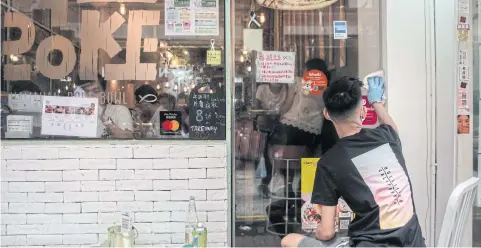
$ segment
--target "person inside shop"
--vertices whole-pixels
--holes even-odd
[[[177,100],[176,97],[170,94],[166,93],[163,93],[159,94],[159,103],[166,109],[170,111],[172,111],[176,109],[176,104]]]
[[[322,94],[311,94],[304,87],[307,82],[298,78],[296,84],[289,85],[286,98],[280,108],[280,119],[274,130],[268,139],[270,161],[274,164],[274,156],[276,153],[282,157],[299,159],[303,157],[310,157],[317,153],[319,146],[323,145],[327,148],[333,146],[333,142],[337,141],[337,134],[330,128],[323,128],[325,119],[322,113],[324,106]],[[286,211],[286,200],[280,200],[272,203],[267,207],[266,211],[270,222],[278,234],[287,234],[284,227]],[[300,165],[291,163],[286,184],[288,198],[294,198],[300,195],[300,187],[299,185],[294,193],[293,185],[294,177],[299,174]],[[321,59],[312,59],[306,62],[306,71],[317,70],[325,74],[326,78],[330,81],[330,73],[327,65],[325,61]],[[301,200],[288,200],[288,210],[289,222],[294,222],[295,219],[300,220],[301,214]],[[287,171],[279,161],[275,161],[283,177],[286,178]],[[288,227],[288,233],[295,231],[295,225]],[[321,134],[326,130],[332,133]]]
[[[99,74],[98,80],[78,86],[85,92],[85,96],[99,99],[98,119],[99,118],[97,129],[97,138],[133,138],[133,122],[132,117],[128,108],[122,105],[115,105],[108,102],[107,97],[108,93],[106,93],[107,82]]]
[[[156,133],[158,134],[161,128],[159,112],[163,111],[167,111],[164,104],[159,101],[159,98],[155,89],[149,85],[142,85],[135,90],[136,106],[140,111],[140,118],[143,123],[152,123],[153,129],[157,131]]]
[[[358,78],[343,77],[330,85],[323,94],[325,105],[324,116],[333,121],[336,130],[340,138],[336,145],[323,156],[318,163],[311,202],[320,205],[320,211],[322,219],[313,237],[308,237],[298,234],[290,234],[283,238],[280,244],[284,247],[296,247],[357,246],[367,247],[384,246],[388,247],[393,246],[424,247],[425,243],[414,206],[412,188],[402,152],[402,148],[396,124],[388,114],[382,103],[382,97],[384,93],[384,82],[382,77],[372,77],[368,79],[368,100],[376,112],[382,124],[374,129],[362,129],[362,123],[368,113],[362,102],[362,83]],[[349,237],[345,240],[335,235],[335,223],[338,201],[341,196],[355,213],[355,217],[348,229]]]
[[[263,154],[265,163],[266,172],[266,176],[262,178],[261,183],[258,187],[258,190],[261,195],[266,198],[270,195],[269,185],[272,178],[272,163],[268,155],[269,145],[269,137],[279,123],[279,114],[271,114],[267,115],[259,115],[256,120],[258,131],[266,133],[267,137],[267,141],[266,141]],[[258,86],[256,94],[259,109],[276,111],[278,113],[285,100],[286,100],[288,87],[286,84],[277,84],[274,83],[270,84],[262,84]]]

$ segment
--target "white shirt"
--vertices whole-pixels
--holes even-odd
[[[268,110],[279,110],[282,105],[286,99],[287,93],[286,87],[282,87],[280,92],[279,93],[275,93],[271,91],[268,84],[263,84],[258,86],[256,94],[256,98],[262,103],[262,107],[267,109]]]
[[[99,114],[98,118],[97,135],[98,138],[110,138],[111,136],[110,132],[103,123],[101,119],[102,113],[106,118],[110,117],[113,123],[123,130],[133,131],[133,122],[131,114],[128,108],[122,105],[116,105],[108,104],[104,106],[99,106]],[[105,112],[103,111],[106,107]]]
[[[306,94],[302,86],[302,80],[298,80],[295,85],[291,85],[289,90],[294,90],[295,94],[293,102],[291,107],[281,118],[280,122],[284,124],[293,126],[302,130],[308,132],[315,134],[320,135],[324,118],[322,113],[325,106],[322,98],[322,94],[314,95]]]

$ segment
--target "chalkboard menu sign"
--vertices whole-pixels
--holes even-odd
[[[226,136],[226,103],[225,94],[223,90],[219,88],[212,89],[208,88],[208,84],[202,84],[196,86],[192,91],[189,98],[189,123],[190,127],[189,134],[190,139],[197,140],[225,140]]]

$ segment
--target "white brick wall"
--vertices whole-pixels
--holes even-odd
[[[209,232],[209,246],[225,246],[227,241],[227,198],[226,143],[203,145],[185,145],[178,143],[174,145],[97,145],[93,146],[85,145],[69,146],[65,145],[33,146],[2,146],[1,161],[1,246],[86,246],[107,240],[107,227],[120,220],[120,211],[133,211],[134,225],[139,231],[138,245],[177,246],[184,242],[184,225],[189,197],[196,196],[199,221],[205,222]]]

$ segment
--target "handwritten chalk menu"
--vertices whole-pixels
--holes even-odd
[[[216,89],[214,93],[208,93],[210,90],[203,91],[201,86],[199,84],[191,93],[189,99],[189,122],[190,126],[189,135],[190,139],[199,140],[225,140],[226,136],[226,101],[224,92],[219,88]]]
[[[264,51],[256,52],[256,82],[277,83],[295,83],[295,52]]]
[[[182,115],[180,111],[160,111],[159,114],[161,126],[160,130],[160,134],[163,135],[180,135],[181,133],[181,125],[182,121],[181,117]]]

